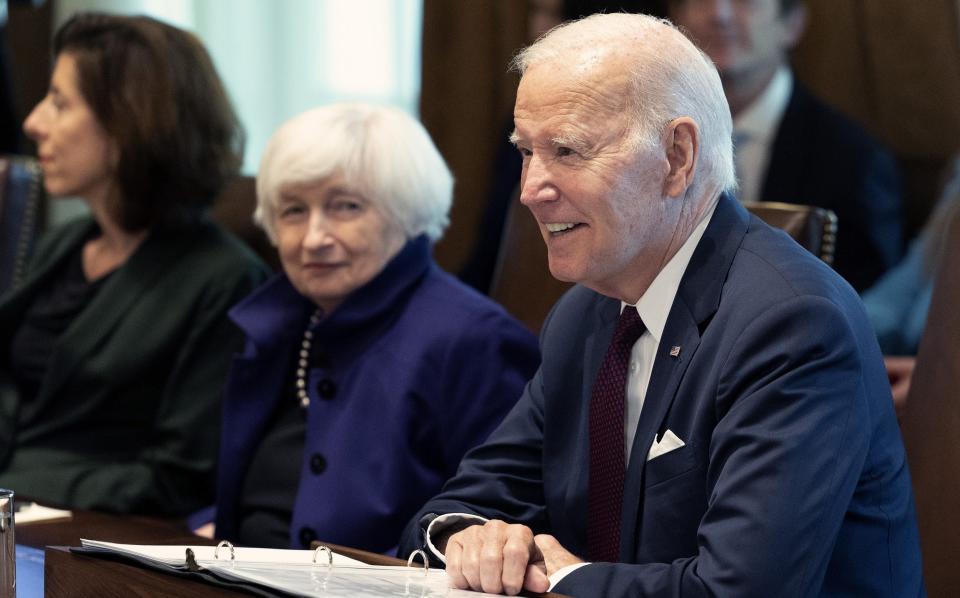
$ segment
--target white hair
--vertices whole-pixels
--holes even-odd
[[[275,212],[283,186],[318,182],[332,175],[342,175],[348,186],[362,195],[403,230],[408,239],[424,234],[433,241],[440,238],[448,223],[453,191],[453,176],[421,122],[399,109],[362,103],[339,103],[312,109],[290,119],[277,130],[268,142],[261,160],[257,181],[257,205],[253,220],[263,227],[271,241],[276,243]]]
[[[668,21],[641,14],[612,13],[594,15],[556,27],[514,57],[513,66],[521,75],[529,68],[540,65],[573,64],[572,58],[582,56],[594,61],[610,55],[627,55],[632,57],[628,106],[631,113],[634,149],[656,149],[666,126],[676,118],[687,116],[695,120],[700,132],[700,154],[690,193],[696,197],[698,190],[716,186],[731,191],[736,189],[732,144],[732,119],[717,70],[709,58]]]

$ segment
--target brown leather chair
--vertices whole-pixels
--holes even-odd
[[[538,333],[551,307],[571,285],[554,279],[548,271],[546,248],[537,224],[527,208],[515,197],[510,203],[490,292],[490,296],[534,332]],[[769,224],[784,230],[803,246],[828,263],[832,261],[836,235],[836,218],[832,211],[816,207],[770,202],[757,202],[745,207]]]
[[[828,264],[832,264],[834,258],[837,229],[837,216],[830,210],[814,206],[776,202],[747,202],[742,204],[752,213],[772,226],[782,229],[801,245]]]
[[[901,423],[914,489],[928,594],[932,598],[957,596],[960,591],[960,567],[955,560],[960,553],[960,390],[960,311],[957,307],[960,302],[960,214],[951,222],[944,254],[936,276],[928,320],[919,348],[912,381]]]
[[[237,176],[227,184],[216,199],[210,211],[211,218],[243,241],[274,270],[278,270],[280,266],[277,250],[270,242],[264,231],[252,221],[253,215],[256,204],[256,191],[255,178],[248,176]]]
[[[522,205],[515,193],[507,213],[490,291],[491,298],[502,305],[533,332],[538,333],[550,309],[563,293],[573,285],[553,278],[548,269],[546,247],[538,226],[530,211]]]
[[[23,156],[1,156],[0,161],[0,294],[16,286],[22,280],[28,260],[41,230],[43,205],[45,196],[42,181],[42,172],[35,159]]]

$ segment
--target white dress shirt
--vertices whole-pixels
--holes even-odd
[[[741,201],[750,202],[777,199],[760,197],[763,182],[766,174],[773,142],[792,92],[793,84],[793,75],[787,66],[781,66],[763,92],[754,102],[739,113],[733,120],[734,151],[737,176],[740,190],[738,196]]]
[[[635,306],[622,302],[620,309],[635,308],[644,323],[646,330],[632,347],[627,381],[624,423],[625,427],[626,463],[630,462],[632,446],[662,334],[681,281],[691,258],[715,210],[714,205],[677,252],[658,274]],[[640,457],[646,459],[646,449]]]

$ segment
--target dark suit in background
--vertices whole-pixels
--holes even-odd
[[[627,470],[621,526],[620,563],[592,563],[569,574],[554,590],[574,596],[779,596],[852,596],[898,597],[922,595],[919,546],[909,474],[879,350],[859,299],[819,260],[724,196],[688,265],[661,338]],[[543,364],[513,411],[485,444],[468,454],[455,476],[408,527],[400,547],[402,557],[421,544],[421,516],[463,511],[528,526],[536,533],[550,533],[572,553],[584,555],[587,547],[587,493],[589,473],[588,411],[593,384],[616,323],[621,304],[577,285],[556,305],[541,334]],[[686,445],[648,461],[651,444],[669,429]]]
[[[0,485],[44,502],[78,508],[159,514],[185,514],[212,501],[219,436],[221,390],[234,349],[239,349],[242,337],[225,312],[266,278],[266,268],[252,253],[214,224],[203,222],[176,232],[152,231],[125,264],[115,271],[57,341],[37,397],[21,397],[10,379],[10,340],[34,297],[71,256],[75,257],[95,229],[93,220],[85,218],[51,232],[40,246],[25,284],[0,302],[0,462]]]
[[[760,196],[761,200],[814,205],[833,210],[839,220],[834,268],[859,291],[865,290],[883,273],[898,261],[903,252],[900,183],[893,157],[858,126],[813,96],[794,79],[793,90],[773,143]]]

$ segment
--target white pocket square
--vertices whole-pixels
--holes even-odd
[[[647,460],[648,461],[664,455],[672,451],[685,446],[684,442],[670,430],[668,429],[662,436],[658,442],[655,438],[648,453]]]

